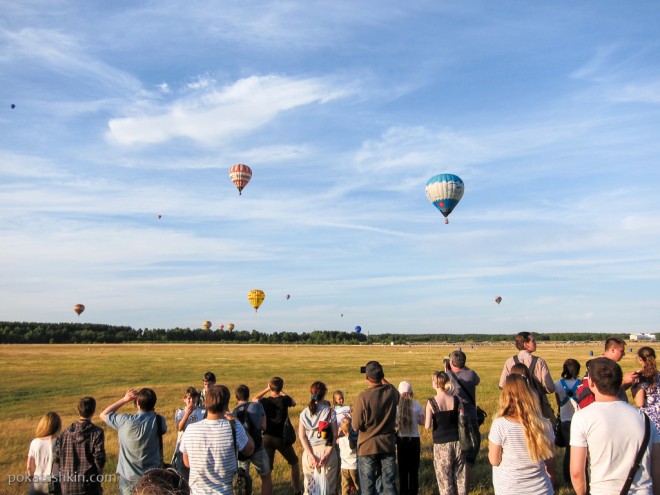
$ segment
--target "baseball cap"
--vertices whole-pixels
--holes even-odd
[[[406,393],[411,394],[412,392],[412,387],[409,381],[401,381],[398,387],[398,390],[400,394]]]

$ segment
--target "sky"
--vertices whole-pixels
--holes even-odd
[[[259,332],[361,329],[373,333],[655,332],[660,324],[660,13],[656,2],[568,1],[264,1],[122,1],[24,0],[3,3],[0,24],[0,321],[87,322],[147,328],[201,327],[203,320]],[[442,172],[461,176],[466,192],[447,223],[425,196],[425,181]],[[240,196],[229,178],[229,168],[238,162],[251,166],[253,177]],[[267,297],[256,314],[246,299],[249,289],[262,289]],[[79,318],[72,309],[79,302],[87,307]]]

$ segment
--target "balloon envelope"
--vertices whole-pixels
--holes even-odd
[[[252,172],[249,166],[242,164],[237,164],[230,167],[229,175],[232,181],[238,190],[240,195],[243,189],[248,183],[252,176]]]
[[[16,105],[15,104],[11,104],[11,108],[14,109],[15,109]]]
[[[291,294],[287,294],[286,297],[287,300],[289,300],[291,296],[289,295]]]
[[[208,321],[204,321],[202,325],[205,330],[209,330],[212,326],[212,322]]]
[[[429,179],[426,184],[425,190],[427,197],[432,204],[446,217],[451,213],[463,196],[464,192],[464,183],[458,176],[451,174],[439,174]]]
[[[501,302],[502,301],[502,297],[498,296],[495,300],[495,302],[499,305]]]
[[[224,329],[224,324],[220,324],[222,325],[219,325],[219,329],[222,330]]]
[[[76,304],[74,307],[74,311],[76,312],[79,317],[81,313],[85,311],[85,306],[82,304]]]
[[[251,290],[248,294],[248,300],[256,312],[264,300],[265,298],[265,293],[260,290]]]
[[[232,332],[235,327],[233,323],[229,323],[227,327],[228,329],[228,331]]]
[[[355,328],[355,332],[357,333],[361,333],[361,326],[356,326]]]

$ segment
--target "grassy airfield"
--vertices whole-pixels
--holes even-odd
[[[0,453],[0,492],[9,495],[27,493],[27,484],[8,481],[24,475],[28,448],[40,416],[50,410],[59,412],[65,427],[77,419],[76,407],[79,397],[90,395],[97,399],[97,415],[93,421],[106,429],[107,475],[115,472],[118,450],[117,433],[98,420],[98,413],[121,397],[128,388],[152,387],[158,395],[157,412],[164,415],[171,430],[175,410],[182,407],[182,394],[189,385],[201,388],[203,372],[214,371],[220,384],[226,385],[233,391],[238,384],[249,385],[252,395],[265,387],[269,378],[275,374],[285,379],[285,391],[299,403],[290,412],[296,427],[298,415],[309,400],[309,385],[316,380],[324,381],[331,392],[337,389],[343,390],[350,405],[358,392],[366,388],[365,377],[358,371],[371,359],[381,361],[388,380],[396,386],[402,380],[411,381],[418,403],[434,395],[431,385],[431,371],[442,368],[442,361],[457,345],[375,346],[312,346],[163,344],[159,345],[128,344],[124,345],[3,345],[0,349],[3,376],[0,380]],[[468,358],[467,365],[481,376],[481,384],[477,390],[477,402],[489,415],[482,429],[482,451],[475,470],[475,484],[470,494],[492,494],[491,469],[486,456],[488,431],[498,403],[498,381],[505,359],[516,353],[513,344],[499,345],[461,345]],[[563,361],[569,357],[577,359],[583,366],[592,350],[595,357],[601,354],[603,344],[540,344],[536,353],[547,360],[554,380],[559,378]],[[420,470],[420,495],[438,494],[432,463],[432,441],[430,432],[422,431],[422,458]],[[273,473],[274,493],[280,495],[292,494],[288,467],[278,453]],[[637,368],[636,356],[628,352],[632,346],[635,354],[640,345],[628,343],[622,365],[625,372]],[[164,438],[165,460],[170,461],[177,434],[171,431]],[[107,495],[117,494],[117,484],[105,483],[104,488]],[[133,405],[126,405],[118,412],[134,413]],[[254,472],[256,494],[260,493],[258,477]],[[557,456],[557,465],[561,466],[561,448]],[[571,493],[564,489],[559,494]]]

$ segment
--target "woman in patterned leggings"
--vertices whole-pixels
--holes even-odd
[[[433,387],[436,391],[436,396],[429,399],[426,405],[425,425],[426,429],[433,428],[433,453],[435,473],[440,494],[445,495],[466,495],[465,464],[465,458],[460,447],[458,429],[459,399],[451,394],[453,386],[447,373],[437,371],[432,374]]]

